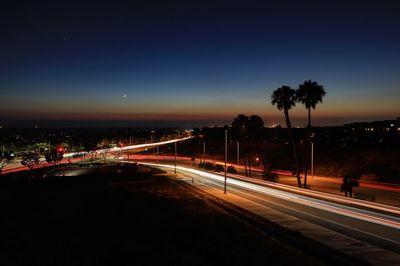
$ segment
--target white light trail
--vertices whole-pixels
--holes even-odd
[[[110,152],[125,151],[134,149],[149,148],[164,145],[170,144],[187,140],[193,137],[184,137],[186,138],[176,139],[166,141],[151,143],[143,144],[131,145],[123,147],[117,147],[106,149],[97,150],[96,152],[99,153]]]
[[[397,229],[400,229],[400,219],[396,217],[387,215],[380,214],[365,210],[363,210],[348,206],[344,206],[339,204],[302,195],[297,195],[293,193],[263,186],[258,184],[250,183],[246,181],[231,178],[227,178],[227,184],[228,184],[247,189],[260,193],[287,200],[300,204],[322,210],[345,216],[367,221]],[[220,182],[224,182],[224,178],[223,176],[181,166],[177,166],[176,169],[185,172],[192,173],[197,175],[215,180]],[[158,164],[158,167],[163,167],[173,169],[175,166]],[[144,165],[157,166],[157,164],[139,162]],[[329,197],[335,197],[334,195]]]

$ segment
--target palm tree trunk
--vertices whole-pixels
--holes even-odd
[[[308,110],[308,128],[311,128],[311,107],[309,107]]]
[[[300,177],[298,159],[295,144],[292,132],[291,123],[290,124],[289,113],[288,111],[285,107],[284,112],[285,118],[288,130],[288,133],[292,148],[295,163],[296,171],[296,175],[297,179],[298,187],[301,187],[301,182]]]

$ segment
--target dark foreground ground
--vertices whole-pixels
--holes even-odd
[[[66,176],[14,181],[2,179],[0,183],[0,265],[278,265],[320,265],[317,259],[295,250],[287,245],[268,236],[199,198],[167,178],[147,172],[113,166],[107,170],[89,171],[85,175],[76,177]],[[37,176],[42,176],[42,172],[38,171]],[[61,173],[67,174],[68,170]],[[86,172],[77,171],[81,174]]]

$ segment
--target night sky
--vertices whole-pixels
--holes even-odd
[[[338,125],[349,122],[394,119],[400,115],[400,5],[393,1],[171,1],[90,2],[72,1],[26,2],[16,1],[0,8],[0,126],[98,125],[103,126],[200,126],[230,123],[238,113],[261,115],[267,125],[284,123],[283,113],[270,104],[270,94],[278,87],[286,84],[295,88],[307,79],[315,80],[325,88],[327,95],[313,113],[314,125]],[[295,125],[306,125],[307,112],[304,106],[298,104],[291,113]]]

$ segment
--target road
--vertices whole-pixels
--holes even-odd
[[[232,193],[276,210],[309,222],[317,224],[332,230],[371,244],[400,254],[400,208],[390,207],[387,213],[376,212],[359,208],[336,203],[328,200],[323,200],[279,189],[256,184],[243,180],[236,179],[229,177],[227,181],[228,193]],[[180,177],[198,180],[200,180],[210,186],[223,189],[223,176],[185,167],[177,166],[177,172]],[[174,166],[168,165],[160,165],[158,166],[168,171],[173,171]],[[344,197],[325,193],[329,197],[337,197],[342,200]],[[345,200],[353,200],[357,203],[357,200],[345,198]],[[392,209],[394,213],[389,213]]]
[[[353,197],[369,201],[400,207],[400,185],[396,184],[381,183],[377,182],[372,182],[361,180],[359,187],[352,188],[354,193]],[[308,184],[312,186],[310,190],[325,192],[338,195],[344,195],[344,193],[339,190],[343,179],[336,177],[329,177],[316,176],[308,178]],[[135,154],[130,156],[130,160],[155,162],[158,161],[161,163],[167,163],[174,160],[174,156],[162,155],[159,156],[155,155]],[[297,186],[296,178],[286,171],[281,171],[275,171],[279,176],[278,183],[294,186]],[[194,164],[190,157],[177,156],[177,161],[178,165],[189,166]],[[262,180],[262,169],[253,167],[252,170],[252,178]],[[227,165],[233,165],[238,171],[238,173],[244,176],[245,174],[243,165],[230,164]],[[215,164],[224,164],[220,161],[208,160],[206,161]],[[197,158],[195,163],[197,164],[200,160]],[[124,159],[128,159],[126,155]]]
[[[129,145],[122,147],[116,147],[105,149],[100,149],[90,152],[76,152],[66,153],[63,155],[63,159],[60,163],[64,163],[77,162],[89,159],[96,158],[100,156],[114,155],[122,152],[135,151],[141,151],[159,146],[171,144],[180,142],[185,141],[193,137],[183,137],[185,138],[174,139],[165,141],[149,143],[141,144]],[[4,167],[0,173],[8,173],[29,170],[26,166],[21,165],[21,158],[16,158]],[[46,167],[52,165],[47,163],[44,157],[39,158],[40,163],[32,168]],[[83,157],[77,158],[72,158],[77,154],[83,154]]]

